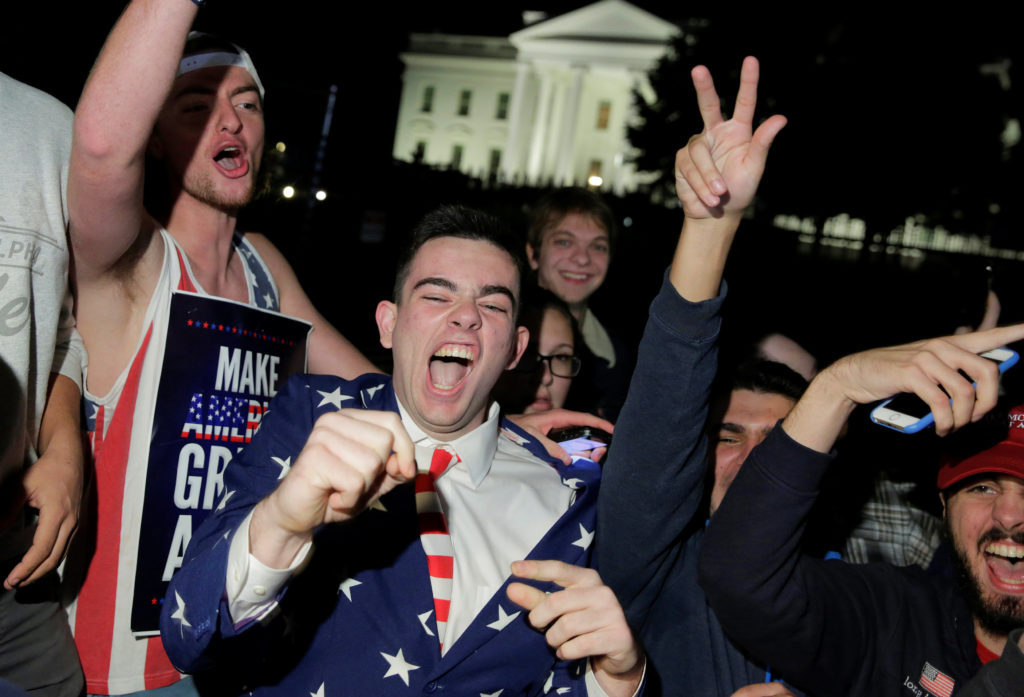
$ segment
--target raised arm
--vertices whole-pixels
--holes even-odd
[[[783,422],[783,428],[793,440],[813,450],[826,453],[832,446],[847,418],[856,405],[881,400],[902,392],[914,393],[927,403],[935,418],[936,433],[944,435],[980,418],[995,405],[998,395],[998,369],[994,363],[976,354],[1024,339],[1023,324],[856,353],[839,360],[816,377],[802,398]],[[963,377],[959,370],[970,376],[970,380]]]
[[[198,6],[187,0],[135,0],[130,3],[111,32],[86,83],[75,116],[68,188],[70,238],[75,254],[78,282],[91,280],[109,270],[136,242],[143,224],[143,180],[146,149],[159,112],[173,83],[185,40]]]
[[[757,58],[747,57],[743,64],[735,111],[729,120],[723,120],[719,99],[709,72],[704,66],[695,67],[691,74],[704,124],[703,131],[689,139],[687,146],[677,152],[675,165],[677,194],[684,210],[684,223],[670,273],[670,281],[680,295],[691,303],[706,300],[717,296],[726,258],[744,211],[751,203],[763,173],[769,147],[787,121],[782,115],[773,115],[754,131],[753,126],[759,70]]]
[[[705,128],[676,155],[676,189],[686,215],[668,280],[653,304],[627,401],[616,426],[616,435],[604,469],[604,482],[599,503],[598,558],[602,575],[620,598],[631,625],[642,636],[666,616],[658,610],[672,592],[687,595],[687,588],[696,591],[695,560],[687,562],[687,530],[700,504],[706,465],[706,438],[704,430],[711,384],[717,368],[721,274],[744,208],[750,204],[764,167],[768,145],[786,122],[778,115],[752,130],[759,63],[751,57],[744,62],[736,111],[730,120],[724,120],[709,72],[701,66],[692,71]],[[656,669],[659,663],[656,646],[647,646]],[[668,651],[664,660],[678,662]]]

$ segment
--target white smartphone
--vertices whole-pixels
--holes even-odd
[[[872,421],[882,426],[908,434],[916,433],[934,424],[934,417],[926,403],[914,394],[904,393],[885,401],[871,412]],[[985,352],[979,355],[998,364],[1001,374],[1017,363],[1019,359],[1018,353],[1006,347]]]

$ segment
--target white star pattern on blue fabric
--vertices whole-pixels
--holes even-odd
[[[271,456],[271,460],[281,467],[281,471],[278,476],[278,480],[283,479],[290,469],[291,465],[291,456],[284,459],[273,456]]]
[[[341,410],[341,401],[352,400],[353,397],[341,394],[340,387],[337,387],[330,393],[319,390],[316,391],[321,395],[322,399],[317,406],[317,408],[321,407],[327,404],[332,404],[336,409]]]
[[[503,630],[506,627],[520,615],[521,610],[509,615],[499,603],[498,608],[499,614],[497,620],[487,625],[487,627],[499,631]]]
[[[377,385],[363,390],[362,397],[363,406],[367,406],[369,401],[373,398],[374,394],[381,389],[384,385]]]
[[[420,668],[420,666],[414,665],[409,663],[404,659],[403,650],[399,649],[396,655],[391,655],[381,652],[381,656],[389,663],[389,670],[384,674],[383,678],[394,676],[400,677],[407,687],[409,684],[409,673]]]
[[[180,624],[180,628],[183,635],[183,628],[186,627],[192,628],[185,616],[185,604],[180,595],[176,590],[175,592],[175,596],[177,607],[171,617],[173,619],[179,620]]]
[[[594,532],[588,532],[582,524],[579,524],[581,537],[572,543],[573,545],[585,550],[588,549],[592,542],[594,537]]]
[[[352,588],[363,583],[353,578],[348,578],[340,584],[338,592],[343,593],[350,602],[352,601]]]
[[[227,502],[233,495],[235,493],[233,489],[232,491],[227,491],[216,508],[215,510],[218,511],[224,510]]]
[[[545,693],[549,692],[552,688],[554,675],[554,671],[551,671],[543,686],[542,691]]]
[[[575,489],[579,489],[581,484],[583,484],[583,480],[576,478],[572,478],[568,479],[563,479],[562,482],[565,486]]]
[[[326,683],[322,682],[315,692],[310,693],[310,697],[325,697],[325,684]]]
[[[495,692],[491,693],[480,693],[480,697],[499,697],[502,693],[505,690],[501,689],[500,689]]]
[[[263,299],[265,304],[265,308],[271,308],[273,304],[272,295],[268,292],[263,295]]]
[[[571,688],[567,687],[556,688],[556,694],[565,694],[571,691]]]
[[[368,510],[379,510],[386,513],[387,509],[380,500],[381,499],[376,499],[373,503],[368,506]]]
[[[417,616],[425,632],[429,636],[435,636],[434,632],[430,628],[426,622],[434,611],[429,609],[427,612],[422,613]]]

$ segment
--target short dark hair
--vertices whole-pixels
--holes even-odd
[[[610,248],[614,250],[618,234],[614,215],[605,201],[595,192],[577,187],[571,187],[551,191],[540,199],[531,211],[531,219],[526,239],[536,254],[543,242],[544,235],[571,213],[577,213],[591,217],[608,235]]]
[[[458,205],[445,205],[426,215],[413,230],[398,259],[393,292],[393,301],[399,304],[403,287],[416,254],[425,243],[436,238],[450,237],[488,242],[506,253],[516,268],[520,288],[525,276],[527,266],[521,243],[505,225],[496,217],[478,210]],[[517,314],[520,303],[517,294],[516,307]]]
[[[784,364],[766,359],[752,359],[738,366],[733,374],[729,388],[730,392],[742,389],[764,394],[777,394],[788,398],[796,402],[801,398],[809,383],[803,376]]]

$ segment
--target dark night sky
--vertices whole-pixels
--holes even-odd
[[[393,3],[274,3],[213,0],[200,14],[199,24],[238,41],[250,51],[268,88],[268,117],[271,137],[319,129],[326,89],[333,83],[340,87],[337,134],[352,134],[348,158],[389,157],[400,88],[401,64],[397,57],[410,31],[443,31],[453,33],[506,34],[519,28],[521,3],[435,2],[399,10]],[[995,6],[981,16],[931,13],[925,17],[899,19],[883,15],[836,17],[810,24],[801,14],[751,14],[730,6],[727,11],[691,5],[695,11],[710,10],[717,37],[729,37],[736,43],[735,64],[748,52],[760,55],[766,73],[772,69],[774,56],[789,58],[823,42],[820,32],[846,31],[844,62],[863,63],[865,72],[846,71],[851,101],[861,104],[872,100],[873,84],[909,82],[929,70],[930,56],[942,55],[944,61],[973,61],[980,52],[994,56],[1017,54],[1018,36]],[[73,106],[90,65],[122,5],[115,3],[67,3],[56,22],[54,5],[42,2],[5,10],[4,40],[0,47],[0,70],[47,90]],[[877,104],[875,122],[862,123],[862,140],[891,139],[890,123],[895,104]],[[829,115],[816,112],[813,92],[784,104],[790,115],[820,122]],[[680,4],[655,0],[636,3],[670,20],[686,21]],[[586,4],[581,2],[548,2],[527,4],[557,13]],[[926,112],[926,103],[906,106]],[[885,57],[891,55],[893,63],[886,66]]]

